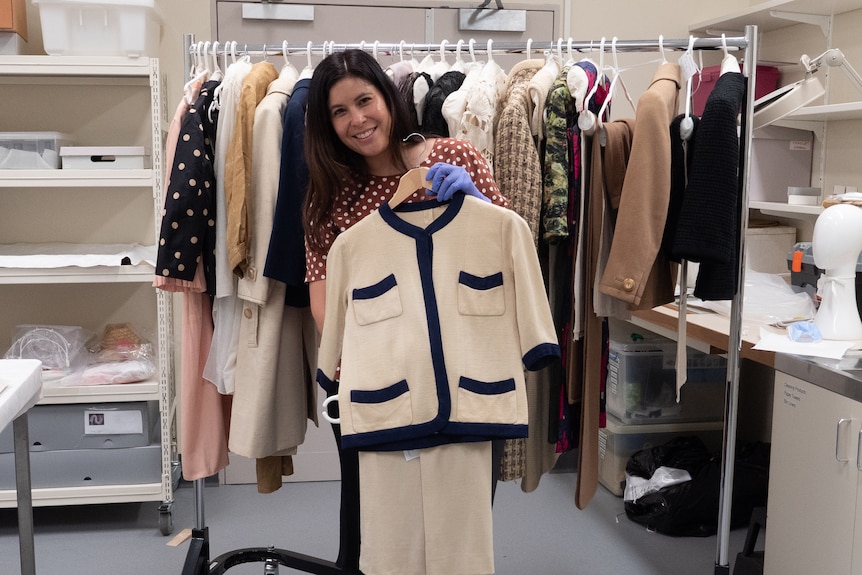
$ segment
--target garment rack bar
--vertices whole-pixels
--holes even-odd
[[[610,38],[594,40],[577,40],[559,38],[555,41],[525,42],[478,42],[471,40],[443,41],[439,43],[376,42],[338,43],[334,42],[291,44],[285,41],[280,44],[252,44],[230,41],[217,44],[215,49],[226,50],[231,46],[239,54],[260,55],[308,55],[322,55],[356,49],[388,55],[396,55],[413,52],[443,52],[471,51],[475,53],[511,54],[540,53],[553,50],[567,50],[581,53],[606,52],[648,52],[664,50],[671,51],[687,51],[690,43],[693,50],[712,50],[725,49],[739,51],[749,46],[746,36],[736,37],[653,40],[617,40]],[[187,48],[191,54],[200,48],[193,41]]]

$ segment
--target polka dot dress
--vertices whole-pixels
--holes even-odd
[[[325,229],[324,242],[327,251],[338,234],[345,231],[377,209],[394,195],[401,176],[375,176],[360,191],[358,195],[354,194],[354,184],[345,185],[336,198],[329,218],[323,224]],[[479,191],[498,205],[508,208],[508,200],[502,196],[492,176],[486,161],[470,143],[462,140],[442,138],[435,140],[433,149],[421,166],[430,167],[437,162],[445,162],[465,167]],[[306,247],[306,282],[312,282],[326,279],[326,254],[315,252]],[[427,197],[421,189],[404,201],[408,203],[427,200]]]

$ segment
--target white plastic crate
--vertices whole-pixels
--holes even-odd
[[[723,422],[710,422],[644,425],[626,425],[609,415],[605,428],[599,429],[599,450],[598,479],[601,484],[617,496],[623,496],[626,465],[631,456],[639,450],[662,445],[675,437],[686,436],[698,436],[709,450],[720,452],[723,433]]]
[[[45,53],[52,55],[119,56],[137,57],[157,55],[160,37],[161,21],[153,0],[32,0],[39,8]]]
[[[677,422],[714,421],[723,419],[726,376],[726,360],[720,356],[707,354],[689,348],[687,352],[687,382],[680,391],[680,401],[676,402],[676,371],[675,366],[676,342],[656,336],[629,343],[611,340],[609,347],[606,404],[607,412],[627,424],[655,424]]]
[[[71,142],[70,136],[57,132],[0,132],[0,169],[59,169],[61,165],[59,151],[62,146]]]
[[[143,169],[145,152],[144,146],[91,147],[87,146],[64,146],[60,150],[63,169]]]

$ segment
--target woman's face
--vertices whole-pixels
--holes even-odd
[[[350,149],[363,156],[370,170],[375,173],[377,168],[385,170],[391,169],[388,150],[391,127],[391,115],[383,95],[373,84],[356,77],[346,77],[335,83],[329,91],[329,112],[333,127],[340,140]]]

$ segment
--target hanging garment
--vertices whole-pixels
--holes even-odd
[[[570,66],[564,66],[548,93],[545,105],[545,153],[543,175],[542,224],[542,238],[549,243],[555,243],[568,236],[568,199],[571,194],[569,130],[575,121],[574,102],[569,91],[566,81]]]
[[[442,75],[433,85],[426,96],[423,109],[422,128],[424,133],[448,137],[449,135],[448,127],[442,113],[443,103],[448,95],[458,90],[464,80],[465,76],[463,72],[450,70]]]
[[[536,370],[559,357],[559,348],[550,315],[538,261],[527,224],[513,211],[458,193],[447,205],[434,200],[406,205],[396,214],[387,203],[335,239],[327,259],[326,320],[319,350],[318,381],[328,394],[338,391],[343,447],[386,450],[426,447],[474,439],[525,437],[527,433],[527,410],[523,368]],[[382,349],[401,361],[379,362],[377,350]],[[340,386],[336,386],[335,373],[340,363]]]
[[[234,405],[229,446],[233,452],[246,457],[290,456],[304,440],[309,416],[315,420],[317,411],[308,407],[316,405],[316,388],[311,378],[316,352],[316,333],[309,309],[286,308],[284,304],[285,284],[264,277],[261,267],[266,260],[279,186],[283,115],[296,80],[296,72],[289,69],[267,87],[267,94],[256,108],[253,128],[252,197],[249,212],[255,233],[251,237],[250,256],[246,276],[238,280],[237,293],[243,305],[237,351]],[[257,483],[279,486],[283,466],[258,466],[258,470],[269,470],[279,474],[265,481],[259,475]]]
[[[218,84],[208,83],[202,86],[198,99],[184,117],[175,151],[174,163],[171,169],[170,184],[165,197],[165,211],[162,219],[156,269],[156,274],[188,281],[194,280],[199,261],[203,267],[207,293],[213,294],[215,287],[215,265],[213,253],[215,240],[214,219],[215,210],[214,195],[213,143],[215,136],[215,126],[210,120],[208,113],[213,98],[212,89]]]
[[[237,117],[233,136],[230,143],[225,169],[225,183],[227,227],[225,240],[230,269],[241,278],[247,272],[250,238],[253,232],[250,227],[247,210],[251,195],[251,172],[254,112],[258,104],[264,96],[268,85],[278,77],[278,72],[273,64],[267,61],[255,63],[244,80],[241,94],[237,109]]]
[[[363,573],[409,575],[494,574],[493,531],[491,496],[491,442],[446,445],[418,450],[415,457],[408,460],[402,452],[359,452],[361,527],[360,569]]]
[[[688,141],[684,141],[681,136],[681,124],[686,115],[681,113],[672,122],[670,127],[671,149],[671,191],[670,195],[667,220],[662,240],[662,249],[666,256],[678,263],[682,260],[673,254],[673,241],[679,221],[679,217],[687,183],[687,174],[691,167],[691,163],[696,145],[696,136],[700,118],[696,116],[687,116],[691,119],[693,126],[691,136]]]
[[[737,128],[737,119],[745,91],[745,79],[741,74],[729,72],[720,75],[706,102],[697,133],[698,142],[695,149],[674,243],[673,254],[677,257],[701,263],[695,288],[695,295],[705,300],[723,300],[732,299],[736,291],[738,268],[739,216],[741,212],[739,186],[740,149]]]
[[[608,197],[611,209],[616,211],[615,231],[607,263],[601,277],[600,292],[627,302],[633,309],[647,309],[673,301],[677,269],[660,250],[667,214],[670,192],[670,141],[668,128],[678,109],[678,96],[681,80],[679,64],[669,62],[660,65],[648,89],[638,100],[631,154],[621,195]]]
[[[541,169],[538,152],[530,129],[531,103],[528,92],[529,81],[544,64],[544,60],[527,60],[515,64],[509,74],[501,112],[496,126],[494,155],[497,161],[495,179],[501,191],[510,201],[510,208],[524,218],[531,230],[534,247],[538,245],[539,212],[541,203]],[[537,478],[551,469],[544,464],[552,466],[556,458],[552,456],[546,457],[544,452],[549,451],[554,454],[553,446],[545,442],[529,444],[530,452],[526,439],[511,439],[506,441],[500,468],[499,480],[508,481],[524,477],[529,473]],[[547,417],[529,417],[529,437],[545,437],[547,433]],[[541,398],[550,392],[546,386],[527,385],[528,405],[541,404]],[[542,380],[527,373],[527,380],[537,384]]]
[[[214,149],[216,219],[215,217],[216,239],[214,254],[215,262],[215,298],[213,302],[213,332],[211,345],[203,371],[204,378],[212,383],[221,394],[233,394],[236,359],[236,352],[242,306],[236,295],[236,277],[229,264],[226,241],[227,217],[225,183],[225,168],[228,150],[234,133],[237,113],[243,82],[253,66],[247,55],[228,66],[221,84],[216,89],[213,107],[218,110],[218,127]]]
[[[538,234],[542,192],[542,174],[538,151],[531,131],[530,120],[532,113],[532,103],[529,98],[528,89],[531,80],[544,64],[544,60],[529,60],[516,63],[510,72],[503,100],[503,105],[496,127],[494,156],[497,160],[495,179],[503,195],[509,199],[511,209],[520,215],[529,225],[532,233],[534,245],[538,247]]]
[[[162,205],[165,204],[167,191],[171,188],[170,177],[173,167],[175,152],[183,121],[191,106],[183,96],[177,107],[168,128],[165,143],[165,172],[163,186]],[[192,280],[184,280],[155,273],[153,287],[167,291],[175,292],[190,291],[203,292],[206,288],[202,274],[196,274]],[[200,85],[195,90],[195,94],[199,93]]]
[[[569,379],[570,385],[580,383],[579,395],[581,400],[578,471],[575,499],[576,506],[581,510],[586,507],[595,493],[598,483],[598,430],[601,420],[601,393],[605,380],[607,339],[604,318],[598,317],[593,311],[593,290],[585,289],[579,304],[585,309],[584,336],[579,348],[583,353],[577,365],[581,370],[580,377]],[[603,202],[601,198],[617,193],[622,189],[633,142],[634,121],[629,120],[604,123],[605,146],[600,146],[598,133],[592,136],[589,178],[589,196],[586,201],[587,219],[585,223],[586,239],[584,264],[584,276],[586,285],[592,285],[598,276],[597,271],[600,248]]]
[[[560,61],[551,55],[546,61],[542,68],[534,75],[529,84],[529,93],[532,104],[532,112],[530,120],[531,130],[533,135],[536,139],[537,147],[541,147],[543,141],[545,136],[544,131],[544,111],[547,95],[560,72]]]
[[[484,65],[480,62],[473,61],[465,64],[465,78],[459,89],[449,95],[445,100],[442,107],[441,112],[447,123],[448,131],[450,135],[454,134],[458,131],[466,109],[468,97],[479,78]]]
[[[302,206],[308,182],[308,172],[304,156],[305,113],[310,79],[301,79],[296,84],[283,116],[283,136],[281,145],[280,178],[273,225],[264,271],[265,276],[285,283],[285,304],[295,307],[309,307],[308,287],[305,282],[306,266],[304,236],[302,225]]]
[[[496,61],[492,59],[489,54],[489,58],[482,68],[475,83],[470,86],[464,113],[456,130],[450,133],[452,137],[469,141],[477,148],[494,172],[494,141],[493,136],[495,123],[507,76],[505,72]]]
[[[417,71],[410,74],[399,88],[403,98],[408,103],[410,113],[414,121],[416,126],[421,126],[423,115],[425,98],[433,85],[433,81],[430,76],[424,72]]]

